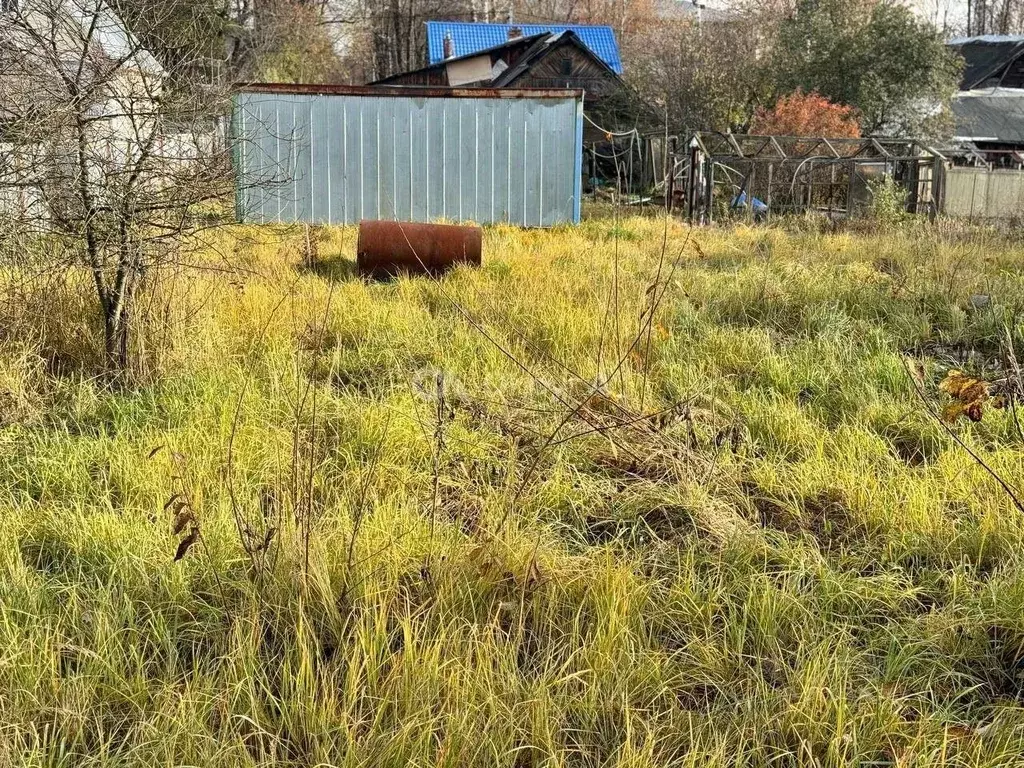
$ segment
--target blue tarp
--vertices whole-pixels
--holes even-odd
[[[751,204],[753,210],[755,214],[760,214],[768,211],[768,207],[764,202],[753,196]],[[735,209],[738,208],[745,208],[747,204],[747,197],[745,192],[741,192],[733,201],[731,207]]]

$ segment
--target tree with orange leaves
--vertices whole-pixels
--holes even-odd
[[[861,136],[858,111],[852,107],[834,103],[814,91],[806,93],[798,89],[793,93],[780,97],[772,108],[760,108],[756,111],[751,124],[751,133],[762,135],[815,136],[846,138],[857,138]]]

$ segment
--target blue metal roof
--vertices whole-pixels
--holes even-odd
[[[607,64],[617,75],[624,72],[617,43],[612,29],[608,26],[573,25],[518,24],[448,22],[442,21],[427,21],[428,56],[430,65],[444,61],[443,44],[444,36],[450,33],[454,46],[454,56],[462,56],[507,43],[509,30],[515,28],[521,30],[523,37],[549,32],[556,33],[571,30],[593,53]]]

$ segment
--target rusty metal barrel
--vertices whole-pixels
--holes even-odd
[[[357,267],[360,275],[376,278],[392,277],[400,273],[439,275],[458,264],[480,265],[482,253],[482,231],[480,227],[430,224],[405,222],[363,220],[360,225],[357,247]]]

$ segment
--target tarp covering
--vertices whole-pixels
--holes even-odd
[[[957,93],[951,104],[956,124],[956,138],[963,140],[1017,144],[1024,144],[1024,89],[990,88]]]
[[[986,80],[994,77],[1013,61],[1024,54],[1024,36],[998,36],[990,35],[970,38],[963,38],[951,41],[950,46],[965,59],[966,64],[961,80],[960,89],[970,90],[986,84]]]

